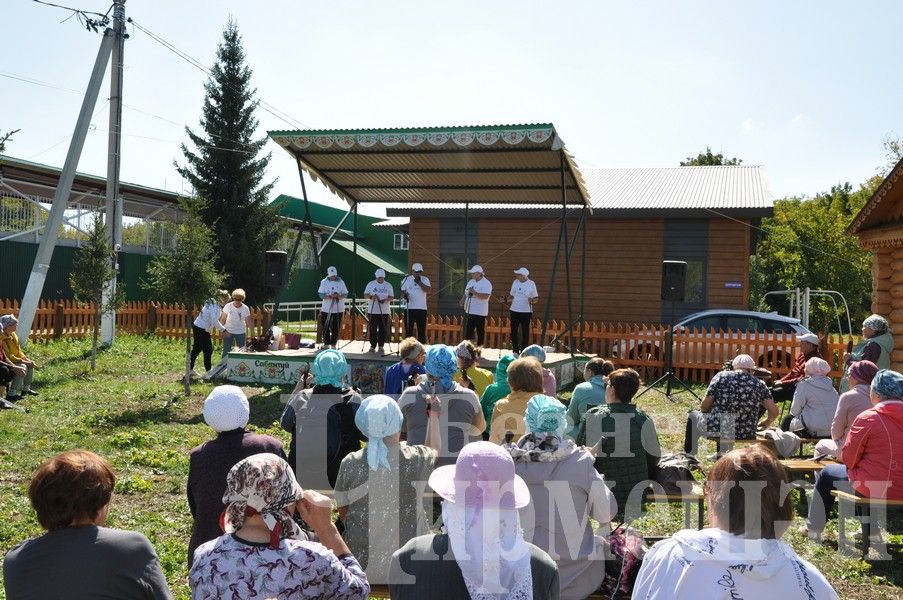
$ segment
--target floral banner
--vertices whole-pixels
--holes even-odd
[[[484,146],[491,146],[502,141],[509,145],[517,145],[527,141],[534,144],[545,144],[552,136],[555,131],[551,128],[539,128],[535,129],[503,129],[495,130],[411,133],[397,133],[393,132],[374,134],[307,135],[295,137],[287,136],[274,136],[273,140],[285,147],[292,146],[301,151],[312,147],[327,149],[335,145],[343,149],[350,149],[356,146],[367,148],[373,147],[378,144],[382,147],[392,147],[400,145],[416,147],[427,141],[431,146],[443,146],[451,142],[460,147],[467,147],[477,143]]]

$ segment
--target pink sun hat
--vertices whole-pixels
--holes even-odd
[[[428,481],[430,487],[442,498],[456,504],[460,503],[462,499],[465,506],[507,509],[522,508],[530,504],[530,492],[524,480],[516,474],[514,462],[510,455],[500,445],[484,441],[477,441],[464,446],[457,457],[456,464],[438,467],[431,474]]]

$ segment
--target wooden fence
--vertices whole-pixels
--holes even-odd
[[[746,353],[777,376],[787,373],[799,348],[794,334],[745,332],[696,329],[674,333],[673,364],[677,376],[684,381],[706,382],[737,354]],[[573,346],[575,354],[599,356],[613,360],[617,366],[635,368],[647,382],[663,374],[666,367],[667,327],[660,325],[588,322],[569,333],[564,333],[554,345],[559,352],[568,352],[567,346]],[[185,336],[186,314],[184,306],[147,302],[129,302],[116,312],[117,331],[139,334],[151,333],[164,338],[181,339]],[[93,306],[68,301],[40,301],[29,339],[39,341],[61,338],[90,336],[92,330]],[[463,337],[463,317],[430,315],[427,320],[427,335],[430,343],[457,344]],[[858,341],[859,337],[823,336],[821,352],[832,367],[831,376],[838,379],[842,374],[842,358],[849,341]],[[486,322],[485,347],[509,349],[510,319],[489,317]],[[342,320],[341,339],[363,339],[366,334],[366,319],[359,315],[353,320],[347,313]],[[251,307],[253,323],[248,335],[261,335],[269,323],[270,312]],[[547,344],[566,329],[566,322],[552,320],[548,325],[546,338]],[[396,340],[404,336],[403,314],[395,313],[391,318]],[[0,314],[19,313],[18,301],[0,300]],[[542,331],[541,321],[535,319],[531,324],[531,339],[538,342]]]

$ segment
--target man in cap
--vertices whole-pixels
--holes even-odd
[[[458,304],[465,309],[465,331],[464,338],[474,341],[473,335],[476,334],[476,344],[482,347],[485,337],[485,321],[489,311],[489,302],[492,290],[492,284],[484,275],[482,267],[474,264],[468,272],[470,277],[464,291],[464,295]]]
[[[321,309],[321,327],[323,343],[323,348],[334,348],[337,342],[341,325],[342,316],[345,310],[345,299],[349,292],[344,282],[338,275],[337,269],[333,266],[327,268],[327,277],[321,280],[318,293],[322,300]]]
[[[796,336],[800,348],[800,352],[796,357],[794,364],[790,371],[783,377],[774,383],[771,391],[773,398],[776,403],[788,400],[792,400],[795,392],[796,384],[805,377],[805,364],[811,358],[817,357],[821,358],[819,352],[819,339],[817,335],[813,333],[808,333]]]
[[[385,279],[385,271],[379,267],[375,272],[376,279],[368,283],[363,294],[368,299],[369,339],[370,345],[369,352],[374,352],[378,348],[378,352],[384,353],[384,345],[388,336],[388,332],[390,312],[390,305],[393,299],[394,293],[393,287]]]
[[[426,343],[427,296],[431,288],[430,279],[423,274],[423,267],[421,263],[413,263],[412,268],[412,273],[408,275],[402,280],[400,288],[406,301],[406,311],[405,330],[408,337],[415,337],[420,343]],[[415,336],[414,331],[415,326],[417,331]]]
[[[516,355],[526,347],[530,345],[530,324],[533,313],[533,304],[538,300],[538,292],[534,281],[529,279],[529,272],[527,268],[521,267],[513,272],[516,278],[513,282],[507,299],[510,303],[511,338],[512,350]]]

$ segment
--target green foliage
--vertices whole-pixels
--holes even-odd
[[[175,166],[207,204],[201,213],[205,223],[211,224],[220,243],[217,248],[216,265],[227,274],[227,288],[243,287],[254,304],[263,301],[268,293],[264,283],[263,253],[272,248],[280,238],[282,231],[275,209],[268,205],[268,197],[274,182],[261,185],[271,154],[256,158],[266,143],[266,138],[253,139],[259,121],[252,115],[259,102],[254,98],[256,90],[251,87],[252,70],[245,64],[245,56],[237,26],[231,19],[223,33],[223,41],[218,45],[216,62],[212,69],[213,76],[205,84],[206,95],[200,123],[203,134],[196,134],[186,127],[186,133],[198,152],[191,151],[184,143],[181,149],[187,164]]]
[[[869,313],[871,289],[871,261],[869,252],[860,248],[857,239],[846,234],[846,228],[880,183],[880,178],[874,177],[854,191],[850,183],[835,186],[828,192],[811,199],[792,198],[775,201],[775,217],[763,219],[761,237],[751,261],[750,278],[750,304],[755,308],[767,308],[761,299],[767,290],[804,288],[837,290],[843,294],[848,302],[853,323],[860,321]],[[830,300],[813,298],[810,307],[810,329],[821,331],[835,331],[837,327],[837,315],[843,310],[836,310]],[[784,309],[779,303],[771,307]]]
[[[738,165],[742,163],[741,159],[735,158],[725,159],[722,153],[713,154],[711,148],[707,146],[705,152],[701,152],[695,157],[688,157],[683,161],[680,162],[680,166],[708,166],[731,165]]]
[[[3,154],[5,152],[6,144],[9,140],[10,141],[13,135],[21,130],[17,129],[15,130],[9,131],[5,133],[0,133],[0,154]]]

